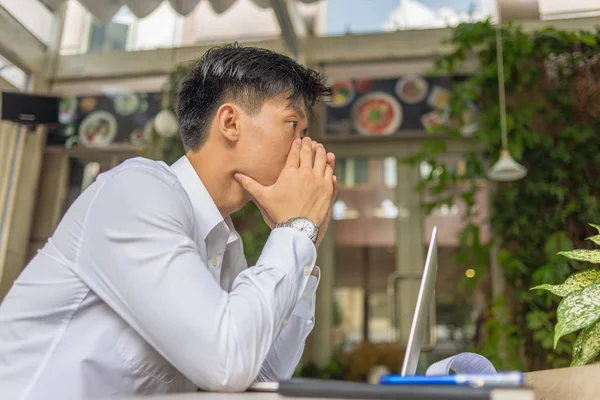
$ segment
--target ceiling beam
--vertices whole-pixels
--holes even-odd
[[[296,59],[298,59],[300,55],[300,41],[306,36],[307,30],[304,20],[298,12],[294,1],[282,0],[270,0],[271,6],[278,21],[282,33],[282,37],[292,56]]]
[[[68,55],[60,57],[55,82],[90,79],[99,79],[129,77],[138,77],[162,75],[170,73],[176,65],[187,62],[197,60],[207,51],[216,45],[211,44],[169,49],[133,51],[98,52],[79,55]],[[270,49],[285,54],[289,52],[281,39],[270,40],[246,44],[258,47]]]
[[[0,53],[13,64],[24,71],[44,75],[47,73],[46,63],[47,57],[47,47],[16,19],[13,16],[4,6],[0,5]]]
[[[504,21],[540,20],[540,17],[538,0],[499,0],[498,2],[500,17]]]
[[[450,37],[452,29],[429,29],[392,32],[366,35],[350,35],[335,37],[306,37],[300,41],[300,50],[304,62],[308,65],[375,62],[395,60],[410,60],[432,58],[448,52],[451,48],[442,42]],[[175,65],[185,61],[196,60],[212,46],[201,45],[176,49],[164,49],[144,51],[96,53],[60,57],[57,77],[57,81],[133,77],[163,75],[171,71]],[[557,29],[574,31],[595,30],[600,24],[600,16],[567,20],[539,21],[522,22],[524,31],[532,31],[552,26]],[[270,49],[286,54],[290,54],[284,39],[277,39],[247,44]]]

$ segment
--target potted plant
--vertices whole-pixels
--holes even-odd
[[[578,366],[587,364],[596,360],[600,351],[600,268],[591,268],[571,274],[562,284],[557,285],[545,284],[534,287],[532,290],[539,289],[548,291],[562,298],[557,310],[557,322],[554,335],[554,344],[555,348],[561,337],[574,332],[580,331],[578,336],[573,346],[571,366]],[[594,264],[600,264],[600,250],[577,249],[557,253],[573,260],[588,262]],[[586,238],[598,245],[600,241],[600,234]],[[600,233],[600,225],[590,224],[594,228]]]

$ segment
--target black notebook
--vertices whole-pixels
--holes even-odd
[[[374,385],[363,383],[340,381],[308,379],[293,379],[285,381],[281,381],[278,386],[278,392],[281,396],[310,398],[365,399],[429,400],[535,400],[534,391],[530,388],[473,388],[465,386],[431,385]]]

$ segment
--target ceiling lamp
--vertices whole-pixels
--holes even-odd
[[[527,169],[516,161],[512,157],[508,148],[508,140],[507,129],[505,84],[504,75],[503,54],[502,39],[501,34],[502,20],[500,17],[500,7],[498,4],[498,23],[496,27],[496,40],[497,54],[498,76],[499,102],[501,129],[502,149],[498,160],[488,171],[487,175],[491,180],[498,181],[515,181],[524,178],[527,173]]]

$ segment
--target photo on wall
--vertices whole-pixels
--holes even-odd
[[[112,95],[103,95],[68,97],[62,99],[59,108],[59,116],[60,126],[48,134],[48,143],[55,145],[64,145],[68,147],[78,146],[92,148],[104,147],[115,144],[130,144],[136,146],[143,146],[153,119],[161,108],[162,92],[152,92],[136,93],[129,92]]]
[[[323,135],[327,139],[348,139],[366,137],[390,137],[405,138],[424,137],[442,127],[456,122],[449,119],[452,83],[465,78],[460,77],[407,75],[396,79],[358,80],[339,81],[332,84],[332,95],[325,103],[325,119]],[[477,129],[477,108],[473,102],[460,118],[463,125],[460,129],[464,136],[471,136]]]

